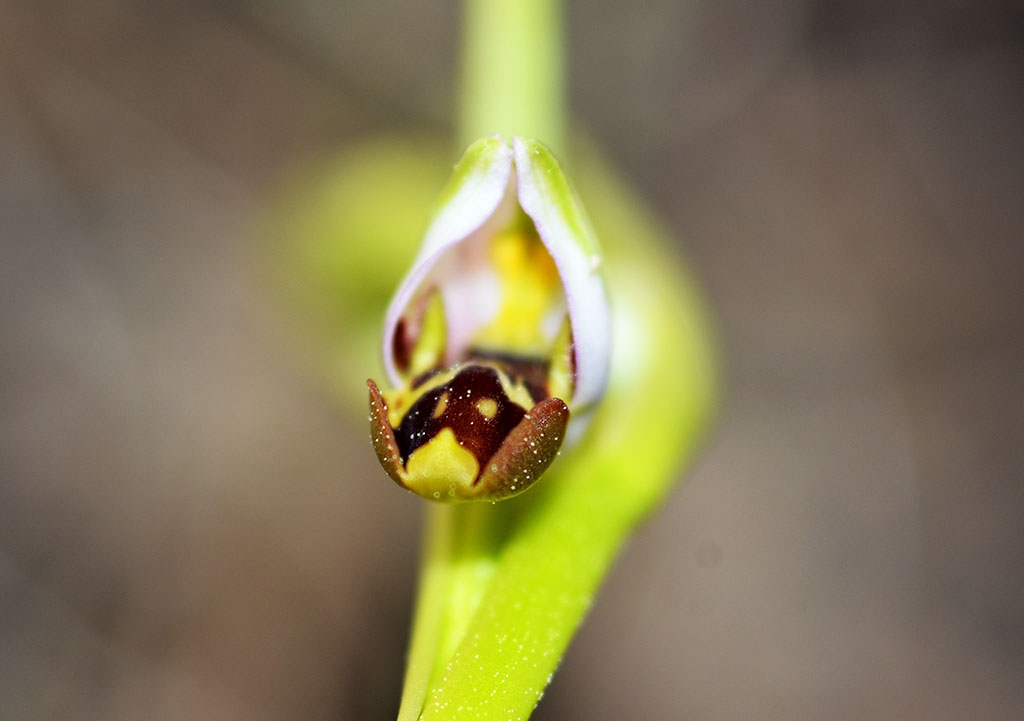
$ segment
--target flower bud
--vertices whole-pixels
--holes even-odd
[[[474,142],[459,161],[412,267],[400,285],[387,312],[384,329],[384,364],[392,389],[384,393],[369,380],[371,437],[381,464],[396,483],[426,498],[449,501],[496,500],[518,494],[533,484],[552,463],[566,439],[576,440],[605,388],[610,350],[610,316],[597,241],[573,191],[551,151],[533,139],[491,137]]]

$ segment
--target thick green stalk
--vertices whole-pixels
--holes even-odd
[[[455,506],[433,505],[428,512],[424,529],[424,547],[420,568],[419,588],[410,642],[398,721],[414,721],[419,718],[428,690],[428,682],[433,674],[438,654],[439,641],[446,608],[442,601],[449,587],[454,541],[452,535],[454,528],[451,518]]]
[[[559,0],[464,0],[463,5],[463,20],[459,130],[460,147],[465,147],[478,138],[492,134],[529,136],[541,140],[557,154],[565,154],[565,124],[563,9]]]
[[[475,503],[454,505],[431,503],[427,506],[423,558],[402,698],[398,721],[414,721],[420,717],[428,692],[443,682],[446,668],[476,611],[496,569],[501,547],[506,538],[512,518],[512,504]]]

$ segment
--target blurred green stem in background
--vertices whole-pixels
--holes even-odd
[[[461,73],[459,119],[459,151],[480,137],[496,134],[509,138],[514,135],[533,137],[540,140],[558,155],[565,154],[565,106],[563,9],[560,0],[463,0]]]
[[[589,213],[602,244],[613,313],[613,348],[609,389],[584,440],[563,455],[532,490],[503,502],[449,505],[426,502],[425,543],[399,721],[528,719],[616,555],[636,525],[661,503],[707,430],[717,398],[717,373],[710,325],[697,285],[675,255],[672,241],[647,207],[578,136],[570,139],[565,131],[561,5],[551,0],[465,0],[460,140],[465,143],[492,133],[534,135],[557,153]],[[277,223],[285,253],[274,260],[288,289],[300,300],[325,351],[322,366],[340,397],[365,414],[365,379],[379,372],[379,333],[388,297],[409,263],[430,213],[430,198],[438,193],[456,155],[443,141],[392,137],[362,142],[296,186]],[[378,478],[344,481],[392,484],[382,469]]]

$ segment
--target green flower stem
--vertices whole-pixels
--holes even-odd
[[[398,721],[414,721],[419,718],[437,661],[439,641],[445,614],[445,605],[439,601],[448,592],[453,548],[451,513],[455,507],[437,505],[428,513],[424,529],[424,550],[420,568],[418,598],[414,615]]]
[[[464,0],[459,131],[460,150],[478,138],[492,134],[529,136],[541,140],[557,154],[564,154],[565,113],[563,26],[561,1],[556,0]]]
[[[501,506],[479,503],[432,508],[427,512],[441,523],[446,523],[454,542],[448,550],[449,575],[447,588],[442,590],[442,597],[431,600],[445,608],[437,652],[437,663],[430,681],[430,686],[434,687],[442,681],[445,665],[454,653],[478,607],[496,568],[498,553],[504,540],[504,532],[508,526],[508,515]],[[444,564],[444,556],[438,556],[437,561]]]
[[[428,690],[443,681],[445,668],[472,617],[495,570],[497,554],[508,526],[508,515],[500,505],[482,504],[453,505],[445,504],[430,504],[427,511],[422,568],[402,701],[398,721],[418,720]]]
[[[536,136],[555,149],[563,147],[564,109],[562,9],[558,0],[465,0],[463,7],[463,36],[461,81],[460,146],[465,147],[478,138],[492,134]],[[427,512],[425,552],[415,614],[399,721],[413,721],[420,717],[428,690],[445,683],[447,665],[462,641],[497,568],[500,554],[518,507],[524,504],[504,502],[500,504],[432,505]]]
[[[402,699],[398,721],[413,721],[419,718],[428,690],[443,682],[447,663],[454,653],[477,609],[496,568],[500,549],[507,535],[511,519],[508,504],[475,503],[460,505],[431,503],[427,508],[423,559]]]

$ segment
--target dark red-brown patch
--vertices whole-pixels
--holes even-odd
[[[396,366],[400,372],[404,374],[408,371],[411,361],[411,357],[414,345],[406,319],[404,317],[399,319],[395,327],[391,343],[392,353]]]
[[[451,428],[459,442],[474,454],[482,469],[499,448],[508,435],[520,422],[526,414],[526,410],[506,397],[497,373],[493,368],[471,365],[459,372],[447,383],[424,394],[412,405],[394,434],[403,465],[414,451],[428,442],[444,428]],[[490,419],[484,416],[477,407],[477,402],[483,399],[494,399],[497,410]],[[447,393],[448,398],[443,412],[435,417],[435,410],[440,397]]]
[[[427,291],[422,293],[414,300],[412,309],[398,319],[391,341],[391,352],[397,368],[402,374],[406,374],[409,370],[416,344],[422,332],[423,321],[428,306],[435,294],[439,292],[434,286]]]

